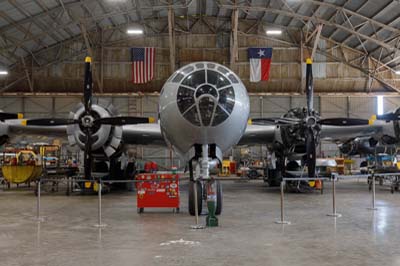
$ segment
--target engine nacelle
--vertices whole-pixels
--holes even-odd
[[[107,125],[102,125],[98,126],[94,126],[92,134],[92,151],[103,151],[110,158],[118,149],[121,143],[122,137],[122,127]],[[105,100],[100,99],[92,104],[92,115],[94,119],[103,118],[119,115],[117,111],[112,104]],[[81,150],[85,149],[86,136],[83,129],[80,125],[74,124],[67,127],[68,140],[71,146],[78,145]],[[81,119],[85,112],[84,106],[81,102],[70,114],[69,119]]]
[[[383,152],[384,148],[383,146],[377,146],[378,142],[373,138],[365,137],[363,138],[356,138],[339,145],[339,150],[344,154],[349,156],[358,155],[363,155],[374,154],[376,149],[377,153]]]
[[[246,128],[250,110],[248,94],[245,87],[237,75],[227,68],[219,64],[211,62],[198,62],[184,66],[173,74],[166,82],[161,92],[159,109],[161,130],[165,138],[178,154],[187,159],[191,159],[189,154],[194,145],[211,144],[215,144],[217,151],[224,152],[238,142],[242,136]]]

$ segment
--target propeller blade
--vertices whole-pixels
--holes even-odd
[[[50,119],[45,118],[41,119],[32,119],[26,120],[26,125],[33,126],[59,126],[66,125],[75,124],[79,122],[78,120],[70,119],[66,119],[58,118]]]
[[[313,105],[313,95],[314,89],[313,82],[312,63],[312,59],[308,58],[306,61],[306,86],[307,106],[307,111],[309,116],[310,116],[314,106]]]
[[[399,114],[392,112],[393,113],[388,113],[380,115],[378,115],[376,116],[377,120],[394,121],[399,121],[400,119],[400,114]]]
[[[88,128],[87,127],[85,131],[86,137],[86,143],[84,151],[84,175],[85,179],[91,180],[92,178],[92,160],[93,162],[92,154],[91,150],[92,142],[91,130]]]
[[[91,64],[92,60],[91,57],[86,57],[85,60],[85,65],[84,84],[84,104],[86,113],[88,113],[91,111],[92,99],[92,84],[93,86],[92,79],[92,69]]]
[[[20,113],[12,113],[0,112],[0,120],[15,119],[22,119],[23,117],[24,116]]]
[[[300,123],[301,121],[300,119],[292,118],[254,118],[256,119],[252,119],[252,124],[259,125],[269,124],[278,125],[292,125]]]
[[[369,120],[365,119],[349,118],[329,118],[325,119],[322,119],[318,122],[323,125],[340,126],[354,126],[365,125],[369,125]]]
[[[308,128],[306,134],[306,162],[308,169],[308,176],[311,177],[315,177],[316,165],[316,145],[313,130],[310,128]]]
[[[119,117],[109,117],[96,119],[94,122],[96,124],[104,124],[116,126],[120,126],[130,124],[152,123],[155,121],[154,118],[150,117],[149,118],[145,117],[122,116],[121,116]]]

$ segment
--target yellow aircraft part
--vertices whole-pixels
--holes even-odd
[[[10,183],[17,183],[15,184],[23,183],[36,178],[40,175],[42,171],[42,167],[41,166],[31,165],[22,166],[18,165],[3,165],[2,168],[2,172],[5,179],[6,180]]]

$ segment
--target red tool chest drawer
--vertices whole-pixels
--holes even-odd
[[[179,192],[179,175],[175,174],[167,173],[145,173],[137,175],[136,179],[145,181],[143,182],[137,182],[136,189],[137,187],[137,207],[139,213],[143,212],[144,208],[172,208],[178,212],[179,210],[180,197]]]

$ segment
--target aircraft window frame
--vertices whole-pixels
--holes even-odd
[[[205,67],[204,68],[204,63],[196,63],[195,65],[197,69],[204,69]]]
[[[225,75],[227,75],[229,72],[230,71],[225,68],[221,66],[218,66],[217,70],[221,72]]]
[[[233,73],[230,73],[228,76],[228,77],[232,83],[237,84],[240,82],[238,80]]]
[[[193,71],[194,71],[194,67],[190,65],[186,67],[181,71],[177,71],[179,72],[174,76],[171,77],[169,81],[176,83],[177,83],[181,82],[184,77]]]
[[[172,80],[172,82],[177,83],[181,82],[182,80],[182,79],[186,76],[181,73],[179,71]]]
[[[214,69],[216,65],[212,63],[207,63],[207,68],[210,69]]]
[[[177,102],[178,108],[182,116],[190,123],[195,126],[215,127],[227,120],[233,111],[235,104],[235,96],[234,84],[238,84],[239,80],[232,72],[217,64],[207,63],[196,63],[193,68],[193,64],[185,68],[186,72],[183,78],[180,78],[177,96]],[[186,101],[183,97],[191,97],[190,102]],[[216,74],[210,81],[210,73]],[[222,77],[223,83],[218,85],[218,82]],[[207,84],[211,88],[204,88]],[[207,89],[203,92],[198,92],[203,89]],[[183,74],[183,71],[178,72]],[[206,103],[206,108],[203,104]],[[187,72],[190,68],[192,70]]]

